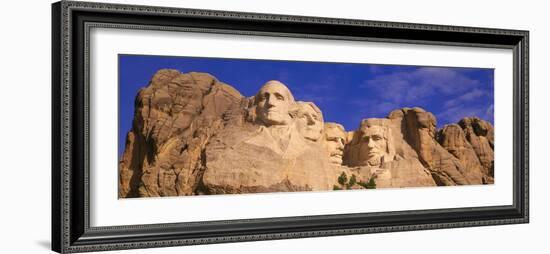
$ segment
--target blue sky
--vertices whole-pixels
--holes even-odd
[[[494,69],[385,65],[345,63],[282,61],[212,58],[131,55],[119,55],[119,156],[123,152],[126,134],[131,128],[134,109],[134,101],[138,90],[147,84],[156,71],[163,68],[176,69],[184,73],[193,71],[210,73],[222,82],[232,85],[245,96],[252,96],[268,80],[279,80],[288,86],[297,100],[314,102],[322,111],[326,122],[338,122],[348,130],[356,129],[361,119],[375,117],[386,117],[392,110],[404,107],[422,107],[436,116],[439,128],[449,123],[455,123],[465,116],[476,116],[493,123],[494,115]]]

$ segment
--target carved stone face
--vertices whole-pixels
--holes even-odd
[[[173,126],[182,129],[187,129],[191,124],[200,111],[202,107],[202,93],[198,87],[191,85],[187,85],[182,88],[182,92],[176,96],[173,102],[171,110],[173,115],[177,116]]]
[[[329,159],[330,163],[340,165],[342,164],[342,160],[344,149],[345,142],[346,138],[346,134],[344,130],[336,125],[325,125],[325,135],[326,141],[325,145],[328,151],[329,155]]]
[[[273,125],[288,125],[291,121],[289,113],[289,109],[292,104],[294,104],[294,100],[288,88],[283,84],[277,81],[269,81],[262,87],[256,96],[256,113],[259,120],[268,126]]]
[[[388,155],[388,143],[385,133],[385,129],[380,126],[373,126],[364,129],[361,141],[360,150],[360,160],[365,162],[372,166],[377,166],[381,164],[383,159],[385,155]]]
[[[301,135],[308,140],[315,141],[319,140],[322,134],[323,128],[323,121],[321,112],[316,110],[312,104],[308,103],[298,103],[296,108],[295,119],[297,128]]]

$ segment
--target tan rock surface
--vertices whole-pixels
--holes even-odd
[[[136,100],[134,118],[132,129],[127,136],[126,147],[119,165],[119,197],[192,195],[198,183],[202,161],[202,150],[211,135],[223,127],[224,116],[237,108],[243,98],[238,91],[229,86],[218,81],[210,75],[205,73],[193,73],[183,74],[175,70],[160,70],[153,77],[149,85],[139,91]]]
[[[438,185],[460,185],[471,184],[465,175],[467,171],[457,158],[452,155],[436,141],[435,137],[436,131],[436,120],[432,113],[426,111],[420,108],[402,108],[403,115],[401,122],[404,137],[407,142],[416,152],[420,161],[430,172]],[[396,113],[389,115],[400,119]]]
[[[262,127],[253,130],[242,128],[226,129],[227,133],[222,133],[220,137],[215,137],[211,144],[206,148],[207,166],[203,178],[204,189],[202,191],[209,194],[293,191],[316,190],[329,190],[328,173],[329,165],[328,160],[312,160],[312,156],[323,156],[325,152],[321,147],[309,143],[288,128],[289,136],[288,150],[273,149],[275,140],[271,138],[270,129]]]
[[[439,143],[451,154],[458,159],[463,167],[464,172],[462,172],[471,184],[483,184],[483,178],[482,167],[478,158],[471,144],[466,139],[464,132],[460,126],[456,124],[445,125],[440,131],[439,129],[437,137]]]
[[[488,122],[475,117],[468,117],[459,121],[459,125],[463,128],[466,139],[470,143],[482,166],[483,180],[486,183],[494,183],[494,127]]]

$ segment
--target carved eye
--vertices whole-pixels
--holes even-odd
[[[330,137],[326,139],[329,141],[340,142],[342,139],[338,137]]]
[[[261,101],[265,101],[267,96],[266,94],[260,94],[259,97],[260,102]]]
[[[280,94],[276,93],[275,96],[278,100],[283,101],[284,101],[284,96],[283,96]]]

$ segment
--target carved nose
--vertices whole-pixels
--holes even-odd
[[[269,96],[266,100],[266,105],[270,107],[274,106],[272,99],[271,100]]]
[[[313,118],[308,116],[307,119],[307,124],[310,125],[314,125],[315,123],[314,119]]]
[[[368,140],[367,143],[367,147],[370,148],[374,148],[375,147],[374,142],[373,142],[370,140]]]

